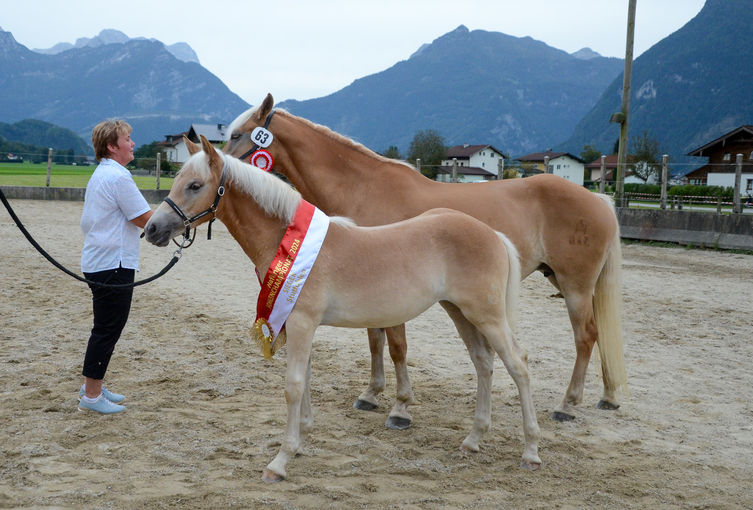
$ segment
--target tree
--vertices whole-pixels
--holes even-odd
[[[592,145],[585,145],[583,150],[580,154],[580,158],[584,161],[584,164],[588,164],[596,160],[602,156],[602,153]]]
[[[658,166],[660,151],[658,140],[652,137],[648,131],[644,131],[631,141],[630,159],[632,160],[631,168],[632,174],[646,182],[654,175],[658,176]]]
[[[158,145],[158,142],[151,142],[153,143],[143,145],[137,148],[134,152],[134,158],[133,165],[138,167],[153,168],[156,166],[156,161],[157,153],[162,153],[160,167],[162,172],[168,172],[172,170],[172,166],[168,160],[163,148]]]
[[[402,159],[402,157],[397,146],[391,145],[382,153],[382,156],[392,159]]]
[[[410,144],[409,151],[408,160],[415,164],[417,159],[421,159],[421,172],[432,179],[436,178],[437,171],[436,166],[440,165],[447,153],[447,149],[445,145],[444,138],[436,131],[430,129],[417,132]]]

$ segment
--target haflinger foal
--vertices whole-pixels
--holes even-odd
[[[261,478],[268,482],[285,479],[287,463],[301,448],[301,434],[309,431],[313,424],[310,396],[311,351],[315,331],[318,325],[379,328],[405,323],[438,302],[447,310],[469,352],[478,376],[476,408],[472,428],[460,448],[477,452],[482,435],[490,428],[491,393],[494,353],[498,354],[517,386],[522,410],[525,443],[521,466],[532,470],[539,469],[538,442],[540,435],[529,382],[526,354],[513,337],[520,277],[520,268],[515,248],[506,237],[468,215],[447,209],[434,209],[416,217],[385,226],[360,227],[345,218],[329,217],[307,202],[289,185],[260,169],[219,153],[202,135],[200,147],[187,140],[191,155],[176,177],[166,201],[158,207],[145,228],[146,240],[161,247],[189,227],[216,218],[222,221],[264,278],[257,305],[257,317],[251,332],[269,358],[284,342],[288,346],[285,391],[287,406],[287,427],[278,455],[266,467]]]

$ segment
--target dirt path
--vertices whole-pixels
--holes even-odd
[[[547,418],[565,392],[574,360],[574,348],[563,302],[543,278],[535,274],[523,283],[519,340],[529,353],[535,403],[543,436],[540,446],[543,469],[533,474],[517,468],[522,449],[522,427],[515,386],[499,361],[495,375],[492,426],[478,454],[462,454],[458,447],[471,426],[476,379],[470,360],[450,321],[438,305],[408,324],[410,373],[418,403],[411,407],[415,425],[405,432],[388,431],[383,425],[394,394],[394,378],[388,361],[387,392],[377,413],[356,412],[351,405],[368,381],[368,349],[365,331],[320,327],[315,338],[312,389],[316,423],[302,454],[288,464],[289,481],[270,486],[260,482],[261,470],[275,455],[285,422],[283,387],[284,356],[265,362],[247,334],[258,289],[253,267],[221,225],[217,225],[211,242],[202,235],[168,276],[136,290],[131,319],[117,348],[107,378],[112,388],[127,394],[128,411],[120,416],[102,417],[76,411],[76,391],[90,320],[90,294],[84,285],[61,273],[35,252],[4,213],[0,215],[0,323],[0,507],[113,508],[635,508],[753,508],[753,306],[753,256],[640,245],[623,245],[626,350],[631,396],[616,413],[595,410],[602,389],[592,362],[584,401],[574,422],[561,424]],[[69,268],[77,269],[82,237],[78,226],[81,202],[12,201],[19,215],[42,245]],[[153,274],[169,261],[172,251],[143,244],[141,278]]]

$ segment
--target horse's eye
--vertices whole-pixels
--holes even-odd
[[[200,189],[202,186],[202,185],[200,182],[196,181],[193,182],[192,182],[188,185],[188,189],[192,191],[196,191]]]
[[[231,136],[231,140],[236,140],[240,139],[241,135],[240,133],[233,133]]]

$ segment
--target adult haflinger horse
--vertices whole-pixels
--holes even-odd
[[[219,154],[202,135],[202,148],[186,140],[192,154],[176,177],[168,196],[145,227],[146,240],[162,247],[193,224],[219,218],[260,271],[269,268],[262,284],[253,333],[262,344],[266,355],[270,357],[281,343],[287,342],[287,367],[285,393],[288,410],[286,435],[278,454],[263,472],[264,481],[279,481],[286,476],[285,466],[300,448],[300,432],[309,430],[313,423],[309,391],[313,334],[318,325],[379,328],[405,322],[438,302],[448,311],[470,353],[478,377],[477,400],[472,429],[461,445],[465,449],[477,452],[482,435],[490,427],[491,381],[495,351],[499,355],[517,386],[522,410],[525,445],[521,466],[537,470],[541,462],[538,456],[539,431],[530,388],[525,351],[515,342],[508,320],[514,319],[521,272],[515,249],[507,239],[476,219],[453,210],[434,209],[414,218],[382,227],[361,227],[344,218],[329,218],[283,181],[240,160]],[[398,285],[410,280],[408,287]]]
[[[561,421],[575,418],[573,406],[582,401],[586,371],[594,344],[598,341],[604,390],[597,407],[604,409],[619,408],[618,389],[627,390],[621,327],[621,249],[616,215],[609,199],[559,177],[548,175],[483,183],[450,184],[432,181],[405,164],[385,158],[328,129],[286,112],[273,110],[274,100],[268,94],[261,105],[240,115],[229,127],[230,139],[223,151],[236,157],[260,159],[287,177],[306,199],[328,214],[347,216],[360,225],[382,225],[409,218],[435,207],[447,207],[468,213],[507,235],[519,251],[524,278],[539,269],[564,296],[574,333],[576,360],[565,396],[551,417]],[[406,346],[404,325],[386,329],[390,352],[396,371],[397,398],[386,423],[389,428],[405,428],[411,423],[407,407],[414,399],[405,362]],[[384,386],[383,350],[385,330],[369,329],[369,340],[372,356],[371,381],[356,403],[356,408],[373,409]],[[400,289],[408,288],[412,282],[408,278]]]

